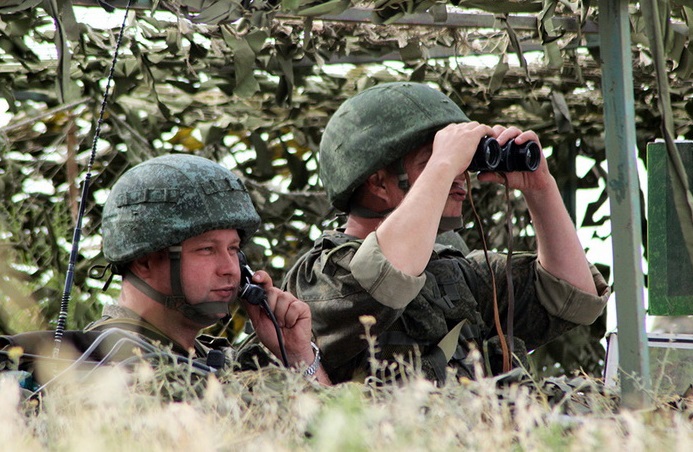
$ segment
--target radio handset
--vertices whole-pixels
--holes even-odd
[[[239,297],[247,301],[248,303],[261,306],[270,317],[272,317],[269,312],[265,290],[259,286],[251,282],[254,273],[247,263],[247,259],[242,251],[238,252],[241,274],[241,280],[239,290]]]
[[[251,282],[254,273],[247,263],[247,259],[242,251],[238,251],[238,255],[241,272],[241,279],[239,287],[239,297],[243,299],[250,304],[260,306],[273,323],[275,330],[281,355],[282,361],[285,367],[289,367],[287,354],[284,345],[283,336],[275,316],[269,306],[265,290],[261,287]]]

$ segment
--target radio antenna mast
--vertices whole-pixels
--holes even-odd
[[[90,156],[87,167],[87,172],[83,184],[79,204],[78,214],[74,231],[71,251],[67,269],[65,282],[57,324],[54,337],[54,344],[53,357],[58,359],[63,336],[67,322],[69,303],[74,280],[75,268],[78,255],[81,232],[82,222],[90,186],[91,173],[96,154],[97,143],[100,136],[102,122],[108,99],[110,87],[113,79],[114,71],[126,23],[132,0],[128,0],[127,4],[125,8],[125,12],[118,36],[115,50],[111,64],[96,126]]]

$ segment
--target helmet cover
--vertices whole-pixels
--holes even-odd
[[[371,174],[387,166],[430,141],[437,131],[452,123],[470,122],[468,118],[450,98],[441,92],[424,84],[411,82],[393,82],[373,86],[346,100],[337,110],[328,122],[320,142],[320,177],[332,205],[346,213],[349,209],[349,201],[353,193]]]
[[[260,218],[242,181],[230,171],[219,164],[205,158],[183,154],[171,154],[150,159],[126,171],[114,185],[104,205],[102,226],[103,232],[103,250],[106,260],[114,265],[124,264],[149,253],[164,249],[207,231],[218,229],[236,229],[243,244],[259,229]]]

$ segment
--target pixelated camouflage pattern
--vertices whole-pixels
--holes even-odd
[[[422,369],[429,380],[436,380],[435,363],[426,361],[427,354],[454,325],[464,320],[477,331],[477,337],[462,338],[461,342],[469,340],[482,352],[485,348],[491,356],[484,357],[491,363],[493,374],[500,371],[499,348],[493,320],[493,291],[490,275],[483,253],[475,252],[466,257],[449,246],[437,245],[425,271],[426,282],[419,294],[402,310],[392,309],[378,302],[355,280],[348,267],[361,242],[341,232],[327,231],[317,240],[313,249],[301,257],[287,275],[284,284],[284,288],[309,304],[313,319],[313,329],[323,354],[323,365],[334,383],[349,380],[367,365],[367,343],[363,337],[364,329],[359,319],[363,315],[373,316],[378,321],[369,329],[373,337],[380,338],[393,331],[402,332],[414,340],[415,344],[403,343],[396,347],[389,347],[379,358],[388,359],[395,353],[413,356],[416,344],[422,357]],[[536,254],[514,254],[512,269],[515,293],[515,349],[522,363],[526,363],[526,352],[546,343],[572,328],[577,324],[550,315],[537,299],[535,291]],[[501,319],[505,319],[508,305],[505,277],[506,255],[490,253],[491,264],[496,274],[496,285]],[[470,376],[460,363],[451,362],[466,376]]]
[[[348,202],[354,191],[374,172],[387,166],[432,139],[435,132],[452,123],[468,122],[470,120],[449,97],[427,85],[409,82],[393,82],[374,86],[363,91],[344,102],[330,119],[324,131],[320,145],[320,177],[332,205],[343,211],[349,211]]]
[[[215,336],[207,334],[199,334],[194,343],[194,358],[204,365],[210,350],[218,350],[224,354],[227,367],[231,365],[235,371],[256,370],[272,363],[279,364],[277,360],[252,334],[243,343],[232,345],[228,338]],[[103,332],[113,329],[118,329],[135,333],[140,337],[159,348],[165,349],[170,346],[171,352],[184,356],[189,356],[189,351],[168,337],[133,311],[120,305],[105,305],[101,318],[91,323],[85,328],[84,332]],[[120,359],[125,359],[132,356],[132,350],[129,355],[127,347],[121,347],[126,351]]]
[[[116,328],[123,330],[132,332],[152,343],[162,347],[171,347],[171,352],[186,356],[190,353],[183,347],[169,338],[162,332],[131,310],[122,306],[113,304],[104,306],[102,317],[86,326],[84,332],[94,331],[101,332]],[[208,355],[208,350],[213,348],[196,339],[194,343],[195,355],[199,358],[204,358]],[[231,347],[227,340],[223,347]]]
[[[104,206],[103,215],[103,250],[106,260],[113,264],[123,264],[154,251],[161,250],[207,231],[217,229],[237,229],[243,244],[258,230],[260,219],[242,182],[232,172],[218,164],[202,157],[180,154],[173,154],[154,158],[129,169],[114,185]]]

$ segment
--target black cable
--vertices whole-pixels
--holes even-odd
[[[260,306],[273,323],[276,333],[282,361],[285,367],[289,367],[288,359],[284,344],[282,333],[277,320],[268,303],[265,290],[261,287],[251,282],[254,273],[248,264],[245,254],[240,250],[238,255],[241,272],[241,284],[239,297],[251,304]]]
[[[272,322],[274,326],[277,337],[278,343],[280,350],[282,360],[285,367],[289,368],[288,358],[283,339],[283,335],[280,328],[277,320],[274,314],[270,309],[266,299],[265,298],[262,306],[264,310]]]
[[[247,274],[243,276],[246,280],[238,296],[251,304],[259,306],[270,319],[273,324],[276,333],[282,361],[285,367],[289,367],[288,358],[283,339],[283,335],[277,320],[268,303],[265,291],[260,286],[250,283],[250,278],[248,275],[252,276],[252,271],[244,261],[244,257],[241,265],[243,269]]]

